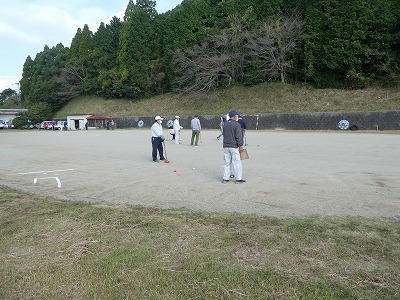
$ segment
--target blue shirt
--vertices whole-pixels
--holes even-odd
[[[243,119],[239,118],[237,122],[241,125],[241,128],[245,130],[246,128],[246,124]]]
[[[201,130],[201,126],[200,122],[198,118],[193,118],[191,121],[191,129],[194,130],[199,130],[199,131]]]

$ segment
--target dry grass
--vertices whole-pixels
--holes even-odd
[[[136,100],[116,99],[108,100],[95,97],[81,97],[72,101],[56,114],[55,118],[65,118],[69,114],[80,114],[84,113],[106,115],[111,117],[134,116],[151,116],[159,114],[166,115],[192,115],[196,113],[203,115],[221,115],[234,108],[245,114],[285,113],[304,112],[368,111],[400,110],[400,87],[384,88],[370,88],[356,91],[327,89],[314,89],[307,86],[297,86],[275,83],[273,84],[262,84],[252,87],[235,86],[208,94],[183,94],[169,93],[149,98]]]
[[[58,201],[54,199],[35,196],[0,187],[0,299],[249,299],[396,299],[400,297],[400,226],[399,219],[371,219],[359,217],[320,217],[316,216],[284,219],[248,216],[192,213],[180,210],[163,210],[124,206],[106,206]]]

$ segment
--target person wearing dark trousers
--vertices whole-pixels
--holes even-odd
[[[243,133],[243,137],[244,145],[247,146],[246,135],[245,133],[246,129],[246,124],[244,120],[243,121],[242,116],[239,115],[238,117],[238,121],[237,121],[241,126]]]
[[[172,125],[171,127],[170,125],[169,129],[169,133],[172,137],[172,140],[175,140],[175,132]]]
[[[154,124],[151,126],[152,140],[152,156],[153,162],[158,162],[157,157],[157,151],[159,154],[160,160],[165,160],[165,158],[163,152],[163,146],[162,144],[165,139],[164,134],[163,136],[162,126],[161,124],[163,119],[159,116],[157,116],[156,115]]]
[[[226,120],[225,117],[221,117],[220,126],[220,132],[221,132],[219,136],[217,136],[217,140],[219,140],[223,135],[223,127]]]

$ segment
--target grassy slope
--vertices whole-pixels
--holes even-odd
[[[307,86],[297,86],[275,83],[273,84],[262,84],[252,87],[244,87],[236,86],[206,94],[183,94],[169,93],[139,100],[116,99],[104,99],[97,97],[81,97],[72,101],[56,114],[54,118],[65,118],[69,114],[98,114],[112,117],[133,116],[172,115],[178,114],[183,115],[191,115],[196,113],[202,115],[219,115],[224,114],[230,109],[234,108],[245,114],[282,113],[305,112],[367,111],[400,110],[400,87],[382,88],[371,88],[353,91],[329,89],[314,89]]]

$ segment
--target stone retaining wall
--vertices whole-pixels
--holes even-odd
[[[339,130],[338,123],[341,120],[349,120],[350,126],[354,124],[353,129],[367,130],[400,130],[400,111],[379,111],[375,112],[342,112],[320,113],[305,113],[283,114],[242,115],[249,130],[266,130],[271,129],[294,130]],[[154,122],[154,117],[124,117],[116,119],[119,128],[149,128]],[[219,129],[219,125],[221,120],[221,116],[199,116],[200,121],[203,129]],[[184,128],[190,128],[190,122],[193,116],[181,116],[180,123]],[[174,116],[164,116],[163,127],[166,128],[173,123]]]

